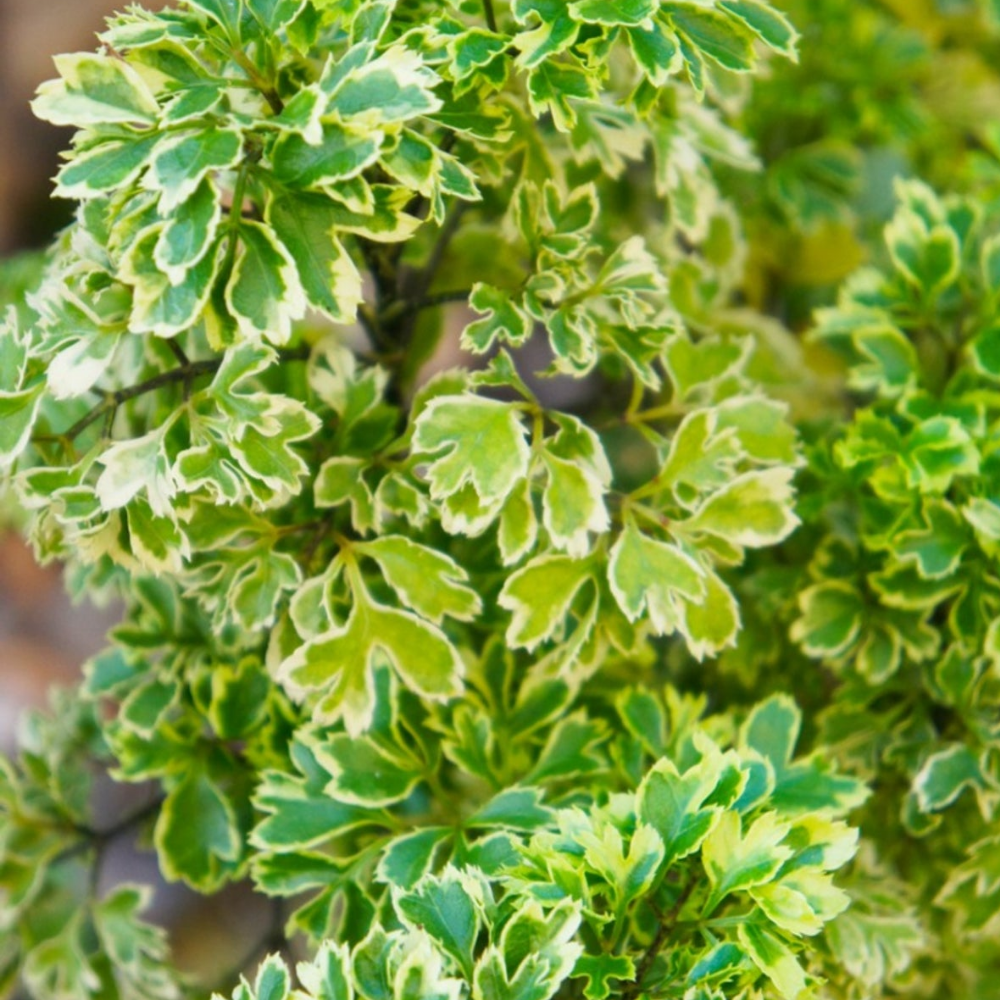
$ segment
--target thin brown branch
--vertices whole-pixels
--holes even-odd
[[[221,365],[221,358],[209,361],[193,362],[160,374],[134,386],[107,393],[103,402],[97,405],[62,435],[70,440],[74,440],[100,418],[110,411],[133,399],[155,391],[166,386],[190,381],[202,375],[216,372]]]
[[[95,406],[75,424],[63,433],[39,438],[39,440],[58,440],[73,441],[88,428],[107,414],[129,401],[168,386],[191,382],[200,377],[217,372],[223,363],[222,357],[209,360],[190,362],[159,374],[133,386],[104,393],[104,400]],[[295,350],[279,352],[279,359],[283,362],[308,360],[309,354],[308,347]]]
[[[169,348],[180,365],[190,365],[191,362],[186,353],[176,339],[172,338],[168,338],[166,342]]]

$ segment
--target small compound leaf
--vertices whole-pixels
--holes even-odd
[[[459,872],[450,866],[439,876],[426,877],[414,890],[396,896],[396,904],[400,914],[407,923],[426,932],[454,958],[467,978],[471,980],[473,972],[473,950],[480,927],[480,909],[470,892],[470,881],[462,877]]]
[[[164,803],[155,830],[155,840],[164,877],[172,881],[182,880],[201,892],[212,892],[226,880],[242,851],[242,842],[232,805],[215,783],[203,771],[194,769],[173,788]]]
[[[240,158],[242,146],[242,135],[236,130],[222,128],[171,136],[158,144],[150,162],[150,168],[144,180],[144,186],[160,193],[159,208],[162,215],[167,216],[194,193],[204,178],[213,171],[224,170],[234,166]]]
[[[270,228],[253,221],[243,221],[239,227],[239,245],[233,270],[225,291],[226,302],[245,338],[255,344],[265,339],[279,346],[287,343],[291,336],[293,321],[304,317],[307,303],[296,265],[289,252],[275,237]]]
[[[411,889],[430,870],[435,854],[442,843],[452,835],[453,831],[446,827],[430,827],[397,837],[385,848],[376,870],[376,878],[385,884],[398,886],[403,889]]]
[[[591,561],[558,555],[544,555],[533,560],[506,580],[498,601],[500,606],[511,612],[513,617],[506,636],[513,647],[532,650],[542,642],[553,637],[562,627],[578,592],[587,582],[594,582],[593,567]]]
[[[784,1000],[797,1000],[805,993],[807,986],[806,976],[791,950],[773,933],[762,924],[746,921],[740,923],[737,932],[739,941],[756,966],[774,985]]]
[[[686,530],[709,533],[738,546],[761,547],[775,544],[786,538],[800,523],[793,509],[792,469],[778,468],[745,473],[707,498],[684,524]]]
[[[155,98],[138,72],[122,59],[109,55],[74,53],[55,57],[54,61],[61,78],[41,85],[31,107],[38,117],[55,125],[79,127],[120,123],[153,124],[160,112]]]
[[[609,583],[617,603],[630,622],[636,622],[645,611],[655,632],[661,635],[669,635],[677,629],[682,619],[684,601],[702,601],[706,593],[703,570],[688,556],[675,546],[649,537],[630,524],[622,533],[611,552],[608,568]]]
[[[8,468],[13,464],[28,445],[44,394],[45,382],[32,388],[17,392],[0,392],[0,470]]]
[[[483,504],[502,503],[527,472],[529,452],[518,410],[512,405],[471,395],[438,397],[431,400],[417,419],[413,441],[415,451],[430,457],[427,473],[432,496],[437,499],[454,495],[468,483]]]
[[[446,616],[465,621],[473,620],[481,609],[481,601],[478,595],[466,585],[467,575],[461,567],[446,555],[398,535],[392,535],[356,545],[356,551],[376,561],[389,585],[394,589],[403,605],[436,624],[440,624]]]

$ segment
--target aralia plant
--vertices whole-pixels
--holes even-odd
[[[980,58],[1000,45],[997,4],[962,0],[909,15],[897,3],[730,0],[184,0],[155,14],[135,6],[109,20],[98,52],[61,55],[33,105],[41,119],[77,129],[55,185],[77,212],[39,264],[9,278],[0,344],[0,456],[7,518],[25,533],[40,561],[62,563],[74,597],[120,601],[123,616],[74,689],[25,720],[19,754],[0,761],[0,992],[43,1000],[168,1000],[211,993],[240,1000],[682,1000],[1000,997],[1000,209],[1000,129],[953,120],[927,82],[936,57]],[[107,884],[109,840],[146,832],[163,876],[207,895],[240,880],[274,901],[279,923],[217,983],[198,982],[172,962],[167,934],[146,919],[148,887]],[[92,783],[100,773],[152,790],[137,813],[95,816]],[[427,361],[459,346],[462,362],[428,376]],[[921,169],[956,188],[942,195],[911,175]],[[873,83],[872,44],[895,70]]]

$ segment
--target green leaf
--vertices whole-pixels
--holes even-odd
[[[303,317],[308,302],[294,260],[268,227],[256,222],[243,220],[238,227],[239,242],[232,274],[225,290],[226,303],[236,320],[243,336],[254,344],[266,339],[279,346],[287,343],[291,337],[293,321]]]
[[[677,547],[642,534],[634,524],[628,524],[611,551],[608,568],[609,583],[617,603],[630,622],[635,622],[645,612],[656,634],[669,635],[681,625],[684,601],[700,601],[706,594],[703,570]]]
[[[306,296],[310,305],[324,313],[336,323],[354,323],[358,307],[363,300],[362,280],[358,269],[336,235],[338,212],[329,199],[314,195],[283,194],[272,199],[267,209],[267,221],[294,261]]]
[[[426,473],[433,498],[438,499],[454,495],[468,483],[483,505],[501,504],[527,473],[529,451],[518,411],[513,405],[469,395],[435,397],[421,413],[416,422],[413,443],[416,452],[431,457]]]
[[[251,843],[261,851],[291,852],[307,850],[352,830],[377,821],[376,813],[333,799],[325,790],[330,775],[318,764],[312,751],[300,743],[292,743],[291,754],[296,768],[303,776],[277,771],[264,771],[254,796],[254,806],[265,814],[251,835]]]
[[[504,928],[499,948],[494,945],[487,948],[477,964],[474,980],[474,996],[483,1000],[548,1000],[559,992],[560,986],[572,972],[583,950],[573,939],[580,924],[580,912],[572,901],[565,901],[545,911],[535,902],[521,904]]]
[[[786,695],[776,695],[754,706],[741,728],[741,743],[756,751],[771,762],[777,773],[781,773],[791,761],[801,726],[802,715],[792,698]]]
[[[325,124],[319,143],[311,143],[294,131],[283,134],[274,145],[271,156],[273,176],[282,184],[294,188],[315,188],[356,177],[378,159],[383,136],[380,132],[356,132],[334,124]]]
[[[276,404],[267,417],[273,422],[265,425],[266,433],[257,426],[249,426],[244,429],[240,438],[230,442],[232,453],[245,473],[262,482],[274,497],[285,498],[299,493],[300,478],[310,471],[303,458],[292,449],[291,445],[312,436],[320,426],[319,418],[298,403],[286,398],[281,405]]]
[[[936,501],[925,501],[923,508],[923,525],[918,529],[912,529],[898,534],[893,541],[894,550],[901,562],[913,561],[921,576],[928,579],[936,579],[952,575],[958,568],[971,539],[964,518],[949,504]]]
[[[271,32],[277,32],[294,20],[299,11],[304,6],[304,0],[244,0],[247,9],[258,21],[264,28]]]
[[[508,789],[498,793],[468,819],[466,825],[474,829],[497,829],[523,831],[533,831],[552,822],[552,811],[542,805],[542,795],[538,789],[521,787]]]
[[[687,415],[674,433],[667,456],[661,468],[658,479],[665,487],[669,486],[679,500],[691,502],[704,492],[722,488],[734,478],[739,459],[743,457],[739,436],[734,428],[719,427],[719,410],[698,410]]]
[[[507,579],[498,599],[499,605],[512,613],[513,617],[507,631],[507,641],[515,648],[534,649],[541,643],[554,637],[561,629],[578,593],[585,584],[594,582],[593,567],[591,561],[558,555],[544,555],[534,559]]]
[[[608,485],[578,459],[564,458],[547,449],[541,455],[548,475],[543,495],[543,523],[554,548],[577,558],[583,558],[591,549],[590,533],[603,534],[610,528],[610,522],[604,500]]]
[[[234,166],[240,158],[242,146],[242,135],[238,130],[221,128],[173,135],[160,141],[150,161],[150,168],[143,185],[160,193],[159,208],[161,214],[167,216],[194,193],[206,176],[214,171],[224,170]]]
[[[697,960],[688,973],[686,983],[693,985],[715,982],[723,983],[746,966],[746,956],[742,948],[732,942],[727,941],[717,945]]]
[[[302,582],[302,574],[300,566],[290,554],[263,549],[259,549],[243,564],[228,595],[230,609],[236,622],[248,633],[272,626],[285,598],[283,593],[295,591]]]
[[[85,53],[55,56],[54,62],[61,79],[41,84],[31,108],[37,116],[55,125],[87,126],[120,123],[153,124],[160,112],[155,98],[140,75],[122,59],[109,55],[103,56]]]
[[[490,65],[499,56],[503,53],[506,43],[503,36],[479,29],[472,29],[461,34],[449,43],[449,50],[453,58],[455,79],[464,80]],[[505,74],[499,77],[500,83],[505,78]],[[492,77],[492,72],[485,75]]]
[[[597,88],[595,79],[581,67],[572,63],[558,63],[554,61],[542,61],[529,74],[529,107],[535,117],[540,118],[547,113],[551,115],[555,127],[562,132],[571,132],[577,123],[576,102],[594,100],[597,96]]]
[[[209,893],[219,888],[227,880],[244,847],[231,803],[204,771],[193,768],[170,792],[162,807],[155,829],[155,841],[163,874],[170,881],[182,880],[198,891]]]
[[[926,934],[912,909],[902,909],[893,898],[891,907],[884,912],[868,912],[856,903],[847,911],[826,927],[825,934],[839,960],[852,976],[871,987],[880,988],[883,983],[893,979],[908,968],[916,955],[927,948]]]
[[[186,274],[206,256],[217,234],[222,212],[219,194],[212,182],[206,178],[199,185],[188,199],[175,210],[160,231],[153,253],[153,261],[173,286],[184,281]]]
[[[976,367],[982,374],[991,378],[995,381],[1000,380],[1000,325],[991,325],[977,335],[970,343],[968,349]]]
[[[176,681],[154,677],[147,680],[132,690],[122,703],[119,716],[120,721],[141,735],[152,737],[160,719],[175,703],[180,690]]]
[[[650,825],[638,825],[630,840],[626,854],[622,834],[613,825],[609,824],[600,829],[600,835],[582,830],[578,836],[578,844],[584,848],[584,862],[596,873],[608,883],[614,896],[617,912],[623,912],[626,906],[649,891],[664,860],[664,845],[657,831]]]
[[[957,234],[947,224],[936,225],[929,229],[921,218],[911,211],[904,210],[897,213],[885,230],[886,241],[894,263],[908,282],[915,286],[927,297],[937,295],[955,281],[959,272],[961,250]]]
[[[658,10],[659,4],[654,0],[578,0],[569,4],[569,11],[575,19],[586,22],[611,26],[620,25],[637,26],[651,18]]]
[[[397,44],[386,50],[377,58],[358,67],[346,74],[337,72],[320,83],[329,96],[328,111],[337,113],[345,120],[354,120],[367,126],[401,122],[432,113],[442,108],[441,102],[431,90],[439,82],[436,74],[424,65],[420,55]]]
[[[850,898],[844,891],[834,887],[831,875],[811,869],[800,869],[789,874],[776,883],[759,886],[751,890],[750,894],[775,925],[792,934],[810,936],[819,933],[826,923],[842,913],[850,904]]]
[[[464,570],[446,555],[397,535],[392,535],[356,545],[355,551],[376,561],[389,585],[395,590],[401,602],[422,617],[439,624],[446,616],[465,621],[473,620],[481,610],[482,604],[478,595],[466,585],[468,577]]]
[[[7,469],[13,464],[28,445],[44,394],[45,382],[19,392],[0,392],[0,470]]]
[[[470,890],[472,883],[450,865],[440,876],[426,878],[414,889],[396,896],[396,905],[401,916],[411,926],[422,929],[443,947],[447,953],[455,959],[467,979],[471,980],[473,973],[473,950],[480,927],[480,909]]]
[[[498,532],[498,542],[504,566],[509,566],[515,564],[532,550],[536,544],[538,533],[538,521],[533,501],[530,481],[526,479],[511,492],[501,511]]]
[[[966,428],[956,418],[940,416],[923,421],[906,439],[901,458],[906,468],[907,485],[925,494],[942,494],[948,490],[955,478],[976,475],[980,467],[980,455]]]
[[[836,773],[831,763],[819,753],[793,763],[792,758],[803,718],[795,702],[789,696],[775,695],[754,707],[740,731],[740,745],[753,751],[769,761],[774,773],[774,785],[770,796],[772,806],[789,815],[824,810],[837,814],[843,814],[864,802],[869,794],[864,784],[856,779]]]
[[[715,10],[673,3],[663,5],[675,30],[682,35],[697,52],[725,69],[745,73],[754,67],[755,61],[752,44],[747,34],[735,28],[731,20]]]
[[[570,16],[568,5],[559,0],[513,0],[511,8],[514,17],[521,26],[532,25],[517,33],[513,41],[519,53],[518,62],[528,68],[536,67],[553,55],[565,50],[573,43],[579,30],[577,22]]]
[[[95,489],[103,509],[109,511],[125,506],[139,493],[145,492],[152,512],[160,517],[172,514],[172,501],[176,488],[165,448],[165,435],[171,425],[167,424],[138,438],[117,442],[103,452],[99,459],[104,468],[96,483]]]
[[[760,0],[719,0],[718,6],[740,20],[744,24],[751,29],[758,38],[772,49],[789,58],[798,61],[797,49],[798,33],[786,17],[771,5]]]
[[[156,262],[156,251],[168,224],[150,227],[132,246],[121,262],[120,278],[134,287],[130,326],[135,333],[148,332],[161,337],[172,337],[191,328],[202,314],[209,300],[219,263],[220,247],[211,243],[196,265],[184,271],[180,284],[172,284],[170,276],[159,269]]]
[[[1000,286],[1000,234],[995,234],[983,241],[980,251],[980,263],[983,281],[986,289],[995,292]]]
[[[737,934],[739,941],[756,966],[774,985],[784,1000],[797,1000],[805,994],[807,983],[805,974],[790,949],[775,935],[760,924],[746,921],[739,924]]]
[[[651,84],[656,87],[662,87],[666,85],[670,77],[678,73],[682,67],[683,60],[676,36],[658,17],[647,24],[629,28],[627,34],[633,57]]]
[[[601,954],[597,955],[584,954],[578,959],[571,976],[575,978],[583,978],[587,980],[583,990],[583,996],[589,1000],[607,1000],[617,988],[611,985],[611,981],[630,982],[635,978],[636,972],[634,961],[630,956]]]
[[[147,991],[150,995],[168,997],[176,995],[177,985],[170,964],[170,951],[165,931],[142,920],[141,915],[149,906],[152,894],[149,888],[126,884],[118,886],[93,907],[93,922],[102,948],[122,983],[122,992],[134,991],[138,994]]]
[[[362,533],[370,532],[375,522],[375,500],[362,473],[370,466],[366,460],[347,456],[336,456],[323,463],[317,474],[314,488],[317,508],[336,507],[346,503],[350,505],[352,523],[355,529]]]
[[[744,833],[741,828],[740,815],[734,812],[723,812],[702,845],[702,856],[705,870],[712,885],[712,891],[705,905],[705,914],[711,913],[727,894],[768,883],[794,851],[782,843],[791,829],[790,824],[782,820],[774,813],[765,813],[758,817]]]
[[[607,736],[602,726],[595,722],[587,719],[584,713],[576,713],[556,724],[539,756],[538,762],[524,780],[538,785],[556,778],[573,777],[593,773],[604,768],[605,761],[597,749]]]
[[[136,179],[144,167],[157,139],[153,136],[106,141],[74,153],[68,163],[64,165],[57,176],[54,194],[59,197],[82,200],[129,185]]]
[[[255,978],[254,989],[254,1000],[289,1000],[291,988],[291,979],[288,969],[279,956],[275,955],[268,955],[259,967]]]
[[[452,830],[446,827],[430,827],[397,837],[387,846],[379,861],[376,872],[377,879],[391,886],[395,885],[403,889],[410,889],[425,876],[431,867],[435,853],[441,844],[452,835]]]
[[[470,307],[487,318],[468,324],[462,334],[462,347],[478,354],[486,353],[497,341],[516,347],[525,343],[531,334],[534,325],[530,317],[524,310],[509,294],[491,286],[480,282],[474,285],[469,300]]]
[[[734,646],[741,624],[739,608],[731,590],[716,573],[709,571],[704,576],[705,594],[699,601],[685,601],[682,611],[682,619],[679,628],[686,640],[689,652],[699,661],[706,656],[715,656],[727,647]]]
[[[926,813],[936,812],[949,806],[968,788],[978,789],[984,787],[986,780],[977,756],[964,744],[953,744],[929,757],[914,778],[913,787],[920,810]]]
[[[646,775],[637,791],[637,809],[639,817],[657,831],[665,847],[664,861],[668,866],[698,849],[719,820],[721,810],[718,805],[706,803],[715,791],[726,767],[732,763],[732,755],[724,755],[706,739],[700,744],[701,759],[681,774],[671,760],[663,757]]]
[[[224,739],[239,739],[254,731],[263,722],[269,707],[269,696],[273,688],[270,679],[255,659],[249,657],[237,664],[219,664],[212,670],[212,697],[207,716],[215,732]]]
[[[729,399],[715,409],[716,428],[722,435],[730,428],[734,430],[739,443],[749,456],[764,464],[796,465],[799,461],[796,445],[796,431],[788,419],[788,406],[778,401],[760,396],[742,396]]]
[[[386,658],[408,686],[429,700],[445,700],[460,693],[464,666],[455,648],[438,628],[408,612],[388,608],[371,600],[363,586],[355,585],[353,607],[345,623],[313,639],[282,663],[278,676],[292,694],[301,698],[314,691],[322,695],[314,715],[318,721],[331,722],[342,717],[349,732],[357,736],[370,725],[374,709],[371,675],[377,665]]]
[[[297,965],[296,970],[304,988],[316,1000],[355,1000],[355,992],[351,972],[352,965],[350,953],[346,944],[337,944],[327,941],[322,944],[318,953],[311,963],[301,963]]]
[[[906,389],[916,381],[919,370],[919,362],[915,348],[908,338],[894,326],[886,325],[867,325],[856,330],[853,336],[853,343],[859,354],[865,360],[852,366],[849,373],[848,381],[851,387],[865,392],[874,391],[884,396],[897,393]]]
[[[685,531],[702,532],[717,536],[735,545],[756,548],[775,544],[786,538],[800,523],[792,508],[794,492],[791,483],[794,472],[784,467],[742,474],[703,501],[684,525]]]
[[[799,595],[799,604],[802,614],[792,625],[789,633],[792,640],[800,644],[807,655],[822,659],[835,659],[847,653],[859,636],[866,611],[863,599],[855,587],[843,581],[829,581],[809,587]]]
[[[317,760],[333,775],[327,791],[336,798],[349,804],[370,807],[384,806],[407,798],[423,775],[419,763],[394,751],[392,747],[369,738],[334,735],[317,745]]]

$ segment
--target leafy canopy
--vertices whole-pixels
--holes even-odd
[[[40,118],[76,129],[54,187],[77,211],[41,261],[9,269],[0,334],[0,468],[5,509],[43,561],[63,564],[72,595],[120,600],[124,614],[76,688],[26,718],[20,750],[0,762],[0,988],[45,1000],[170,1000],[211,994],[236,1000],[708,1000],[998,996],[1000,769],[1000,449],[1000,138],[995,61],[1000,11],[992,0],[910,5],[842,0],[181,0],[156,14],[134,6],[109,20],[98,52],[63,55],[33,104]],[[147,921],[148,887],[105,885],[107,845],[144,827],[163,876],[206,895],[248,879],[279,916],[261,946],[211,984],[193,983],[173,965],[166,934]],[[94,817],[91,790],[96,771],[149,792],[133,814]],[[977,97],[973,115],[946,86]]]

